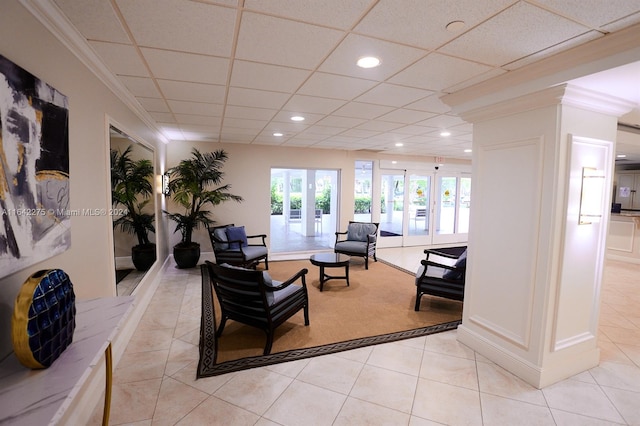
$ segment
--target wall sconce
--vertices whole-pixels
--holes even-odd
[[[605,177],[603,171],[588,167],[583,167],[582,172],[582,183],[579,214],[579,225],[590,224],[599,222],[602,216]]]
[[[162,176],[162,194],[165,194],[163,195],[168,196],[170,192],[169,186],[170,176],[168,173],[164,173]]]

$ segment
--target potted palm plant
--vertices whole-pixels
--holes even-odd
[[[175,232],[181,232],[181,241],[173,247],[174,259],[179,268],[191,268],[197,265],[200,255],[200,244],[192,241],[193,231],[203,226],[207,227],[214,223],[211,217],[211,211],[205,208],[216,206],[226,201],[232,200],[238,202],[243,200],[241,196],[230,194],[230,184],[221,185],[224,175],[222,168],[229,155],[223,150],[217,150],[213,152],[202,153],[194,147],[190,158],[183,160],[176,166],[168,170],[170,178],[169,189],[173,201],[185,210],[180,213],[170,213],[165,211],[169,219],[176,223]]]
[[[111,173],[112,203],[115,208],[121,209],[122,213],[113,223],[114,229],[120,228],[123,232],[136,235],[138,244],[132,247],[132,261],[137,270],[142,271],[148,270],[156,260],[156,245],[149,240],[149,232],[155,232],[154,223],[154,214],[143,211],[153,196],[153,163],[147,159],[132,160],[131,155],[131,145],[123,152],[111,149]]]

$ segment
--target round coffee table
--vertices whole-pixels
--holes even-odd
[[[349,285],[349,268],[350,256],[337,253],[318,253],[320,254],[315,254],[310,257],[310,262],[314,265],[320,267],[320,291],[323,292],[323,287],[325,282],[331,279],[345,279],[348,287]],[[325,268],[337,268],[340,267],[345,267],[345,276],[330,276],[325,273]]]

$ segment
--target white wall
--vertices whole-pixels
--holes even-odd
[[[110,194],[107,120],[109,116],[123,125],[125,131],[134,134],[156,148],[156,164],[162,164],[164,160],[164,144],[157,140],[155,134],[141,121],[96,78],[29,13],[16,0],[2,2],[0,17],[0,53],[7,58],[54,87],[69,98],[70,209],[110,209]],[[113,267],[113,246],[111,242],[111,218],[107,216],[77,217],[71,217],[71,248],[64,253],[0,279],[0,360],[11,351],[10,326],[14,301],[20,287],[29,275],[40,269],[61,268],[70,275],[77,299],[85,299],[116,295]],[[160,240],[161,259],[166,257],[166,243]],[[165,233],[160,222],[160,233]],[[151,275],[159,269],[159,263]]]

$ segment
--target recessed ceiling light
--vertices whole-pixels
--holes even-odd
[[[471,153],[472,151],[472,149],[465,149],[464,152],[467,153]]]
[[[440,136],[446,137],[451,135],[451,133],[447,131],[442,131],[440,134]]]
[[[619,154],[615,157],[620,158],[626,158],[626,155],[624,154]]]
[[[304,121],[305,119],[304,117],[300,116],[292,116],[291,119],[293,121]]]
[[[453,21],[446,25],[446,27],[447,31],[452,32],[458,32],[462,30],[465,26],[465,22],[463,21]]]
[[[396,145],[394,146],[398,147],[402,147],[403,145],[404,144],[399,142],[394,144]]]
[[[367,57],[362,57],[358,59],[357,64],[359,67],[364,68],[373,68],[379,66],[381,63],[380,59],[376,57],[370,56],[365,56]]]
[[[393,160],[392,163],[393,164],[397,164],[397,161]]]
[[[274,134],[273,132],[273,136],[279,137],[283,136],[283,133],[279,132],[275,132]]]

